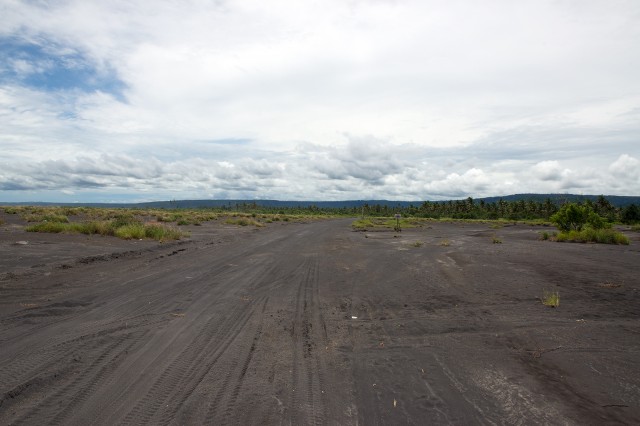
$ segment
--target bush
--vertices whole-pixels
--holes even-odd
[[[583,206],[573,203],[570,203],[563,205],[559,211],[550,217],[550,221],[556,225],[560,231],[566,232],[575,231],[582,231],[583,227],[586,225],[593,229],[602,229],[608,226],[605,220],[595,212],[587,205]]]
[[[634,204],[630,204],[623,209],[622,214],[622,222],[628,224],[632,224],[640,222],[640,208]]]

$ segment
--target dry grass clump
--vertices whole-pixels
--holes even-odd
[[[546,306],[552,307],[554,308],[559,307],[560,303],[560,299],[559,292],[556,291],[554,292],[543,291],[542,303]]]
[[[450,246],[451,242],[449,241],[451,240],[445,239],[441,241],[440,241],[439,245],[442,246],[446,247]]]
[[[261,227],[265,226],[264,224],[249,217],[240,217],[236,218],[230,218],[225,221],[226,224],[243,226],[247,226],[252,225],[252,226]]]
[[[622,284],[615,283],[611,282],[607,282],[597,285],[602,288],[618,288],[622,287]]]

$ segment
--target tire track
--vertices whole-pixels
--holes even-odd
[[[319,320],[320,316],[317,295],[318,275],[318,259],[315,255],[305,261],[304,266],[306,272],[297,290],[295,319],[292,328],[293,362],[292,370],[291,413],[290,423],[295,424],[324,424],[326,415],[325,410],[326,405],[323,396],[324,376],[321,357],[315,346],[314,341],[326,342],[322,335],[322,325],[323,321]]]
[[[32,410],[28,415],[17,420],[14,424],[33,424],[36,418],[51,424],[60,424],[72,409],[85,398],[88,392],[103,380],[108,370],[114,368],[117,363],[123,359],[122,355],[135,345],[142,336],[140,335],[123,348],[121,348],[126,341],[131,338],[133,334],[125,334],[117,337],[115,341],[104,348],[88,367],[84,368],[78,376],[55,393],[47,397]]]
[[[110,328],[102,329],[96,332],[87,334],[81,334],[68,340],[55,343],[45,342],[44,347],[34,350],[25,350],[13,356],[13,360],[3,365],[0,369],[0,380],[3,384],[1,387],[10,389],[25,381],[31,380],[39,375],[33,373],[41,370],[48,371],[54,366],[59,364],[66,358],[73,356],[73,352],[86,350],[87,344],[91,341],[124,331],[129,333],[142,327],[149,327],[167,322],[168,318],[157,318],[156,314],[138,323],[129,324],[118,321],[109,324],[120,324]]]
[[[242,353],[247,353],[241,364],[238,357],[233,355],[238,352],[236,349],[232,355],[231,364],[226,368],[226,372],[223,380],[206,414],[205,419],[205,424],[227,424],[232,413],[234,412],[236,404],[246,373],[255,351],[259,339],[262,333],[262,318],[258,319],[257,329],[253,335],[253,339],[244,338],[234,346],[243,346]],[[222,351],[216,355],[216,360],[227,353],[228,346]],[[260,315],[262,317],[264,312],[269,298],[265,298]],[[251,342],[250,348],[247,348],[249,342]],[[252,334],[244,333],[247,337]],[[238,365],[242,365],[241,366],[238,373]],[[224,410],[220,409],[224,406]]]
[[[150,423],[161,424],[168,424],[176,413],[180,404],[186,400],[208,372],[243,330],[255,310],[254,305],[241,310],[237,310],[221,324],[216,329],[215,324],[220,319],[215,315],[205,323],[197,337],[181,352],[161,375],[151,388],[147,394],[123,419],[123,423],[130,424]],[[171,395],[177,393],[182,396],[177,400]]]

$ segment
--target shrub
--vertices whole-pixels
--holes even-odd
[[[640,232],[640,224],[636,224],[631,227],[631,231],[636,232]]]
[[[622,222],[624,223],[631,224],[640,222],[640,208],[635,204],[630,204],[623,209],[622,214]]]
[[[583,207],[573,203],[562,205],[562,208],[556,213],[550,217],[550,221],[553,223],[562,231],[568,232],[572,230],[580,231],[587,221],[588,213]]]
[[[540,239],[543,240],[549,240],[549,233],[545,231],[540,234]]]

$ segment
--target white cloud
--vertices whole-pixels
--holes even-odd
[[[0,73],[0,145],[10,170],[0,175],[0,200],[32,187],[71,191],[76,187],[119,188],[128,191],[187,191],[191,194],[263,194],[275,198],[421,198],[494,195],[507,192],[572,191],[637,194],[637,170],[640,99],[640,5],[633,1],[491,1],[480,4],[469,1],[331,1],[316,3],[286,1],[173,1],[110,2],[70,0],[50,3],[6,1],[0,21],[0,36],[16,45],[39,45],[41,56],[11,53]],[[68,70],[91,66],[97,79],[120,79],[123,96],[100,85],[53,90],[32,84],[26,77],[59,71],[50,58],[63,58]],[[37,171],[42,167],[59,174],[54,178]]]

